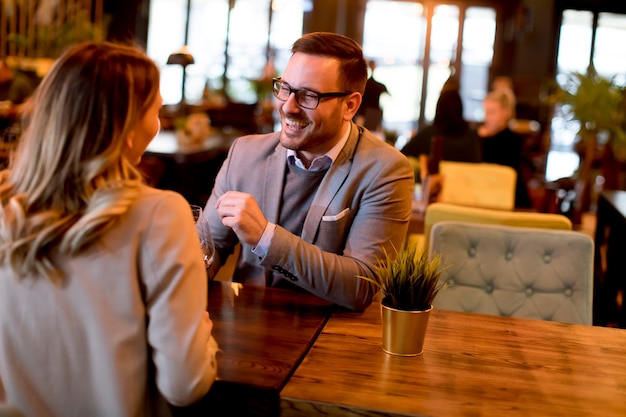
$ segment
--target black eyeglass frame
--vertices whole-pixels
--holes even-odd
[[[293,88],[287,83],[282,81],[280,77],[276,78],[273,78],[273,82],[272,86],[273,94],[278,100],[286,101],[292,93],[295,94],[295,100],[299,107],[306,109],[313,110],[318,107],[322,99],[327,98],[335,98],[344,97],[353,93],[351,92],[333,92],[321,93],[314,90]],[[300,102],[300,93],[302,92],[309,94],[309,99],[312,98],[311,94],[315,95],[317,99],[315,106],[311,107],[302,105]],[[289,90],[289,94],[286,99],[281,99],[278,95],[282,89]]]

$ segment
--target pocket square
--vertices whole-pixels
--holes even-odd
[[[339,213],[340,214],[334,215],[326,215],[322,217],[322,221],[337,221],[344,217],[350,212],[350,208],[346,208]]]

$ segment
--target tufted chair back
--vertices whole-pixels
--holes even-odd
[[[593,262],[593,241],[589,236],[573,231],[553,230],[504,226],[451,221],[442,221],[432,227],[429,254],[439,253],[448,266],[443,272],[441,278],[449,285],[440,291],[433,304],[437,308],[486,314],[556,321],[592,325]]]

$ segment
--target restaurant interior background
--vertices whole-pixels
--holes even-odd
[[[386,85],[390,93],[382,96],[384,136],[400,148],[419,127],[432,120],[437,99],[443,84],[453,73],[460,81],[466,119],[478,123],[483,119],[482,102],[493,77],[502,75],[512,77],[518,101],[517,118],[537,121],[540,128],[527,134],[527,145],[533,162],[532,173],[539,179],[530,186],[536,209],[543,210],[548,206],[544,183],[571,176],[579,166],[579,154],[573,150],[578,126],[567,122],[549,102],[554,80],[563,83],[571,71],[585,72],[592,59],[600,75],[615,76],[622,85],[626,71],[626,54],[617,52],[626,35],[626,7],[606,1],[421,1],[361,0],[301,0],[297,1],[243,0],[229,1],[191,0],[188,21],[184,2],[168,0],[152,0],[149,9],[147,40],[148,53],[163,64],[170,53],[186,43],[194,56],[196,64],[187,67],[185,94],[190,101],[202,99],[202,93],[249,103],[267,100],[267,95],[258,96],[258,85],[270,61],[275,74],[280,74],[288,59],[290,45],[301,33],[320,30],[345,34],[362,43],[367,58],[377,61],[375,78]],[[163,84],[166,102],[175,103],[181,99],[181,67],[164,65]],[[162,30],[167,25],[172,26],[178,21],[179,31]],[[588,217],[574,215],[578,224]]]
[[[443,83],[452,73],[459,79],[467,119],[478,124],[482,119],[482,101],[494,76],[511,76],[518,102],[517,118],[538,122],[539,129],[530,131],[527,139],[533,152],[534,174],[544,182],[571,176],[578,167],[580,155],[573,150],[578,126],[568,122],[549,101],[555,80],[562,83],[572,71],[584,72],[592,61],[600,75],[613,76],[622,86],[626,81],[626,3],[604,0],[471,0],[467,1],[347,0],[44,0],[22,3],[9,0],[0,0],[0,56],[50,58],[58,48],[45,47],[29,18],[47,9],[56,26],[82,19],[106,28],[101,35],[113,40],[133,40],[146,47],[148,54],[161,66],[164,103],[175,108],[183,98],[187,104],[236,102],[253,106],[273,100],[262,82],[269,76],[280,74],[289,57],[291,43],[306,31],[330,31],[344,34],[361,42],[367,57],[377,62],[375,77],[388,87],[390,94],[382,96],[384,135],[399,147],[422,125],[432,120],[436,101]],[[189,65],[168,65],[168,56],[186,44],[195,61]],[[64,41],[60,35],[46,43]],[[15,33],[22,31],[21,41],[16,41]],[[25,3],[31,11],[21,11]]]
[[[301,34],[314,31],[330,31],[350,36],[362,44],[366,57],[377,62],[375,77],[389,88],[390,94],[383,98],[384,113],[382,137],[401,147],[411,134],[432,119],[441,87],[452,73],[459,81],[467,120],[477,124],[482,120],[482,102],[495,76],[511,77],[517,98],[517,116],[528,128],[524,133],[530,164],[527,182],[535,211],[566,214],[576,228],[595,237],[595,283],[602,283],[595,306],[615,306],[621,311],[626,290],[621,287],[626,265],[621,259],[626,247],[626,206],[621,202],[626,193],[599,193],[600,189],[626,190],[626,149],[613,166],[619,171],[617,185],[608,186],[605,159],[586,157],[577,133],[581,124],[567,120],[560,106],[554,104],[554,94],[574,71],[584,73],[592,62],[599,75],[610,77],[623,92],[626,85],[626,2],[595,0],[251,0],[0,0],[0,57],[8,57],[10,63],[39,80],[65,46],[87,38],[132,41],[145,48],[162,70],[163,126],[171,128],[192,109],[207,111],[217,137],[204,138],[213,145],[198,152],[181,152],[177,131],[165,129],[150,145],[163,145],[170,150],[148,149],[142,161],[149,180],[155,170],[160,182],[151,182],[159,187],[177,190],[190,201],[202,204],[236,133],[272,130],[274,126],[269,79],[281,73],[290,55],[290,46]],[[581,205],[579,166],[588,161],[594,162],[593,197],[586,208]],[[626,308],[618,319],[611,313],[594,314],[595,323],[626,325]],[[0,157],[5,163],[16,140],[7,141],[4,132],[0,144]],[[620,126],[626,131],[626,111],[622,109]],[[193,57],[178,54],[182,49]],[[604,150],[613,148],[602,144]]]

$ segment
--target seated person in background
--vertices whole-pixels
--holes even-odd
[[[224,263],[239,241],[242,247],[232,280],[238,282],[304,290],[349,309],[362,310],[370,304],[377,288],[357,276],[375,277],[378,261],[402,246],[408,230],[414,185],[413,172],[407,159],[399,151],[351,121],[359,107],[367,76],[367,64],[358,43],[347,37],[333,33],[317,32],[304,35],[293,44],[291,57],[282,76],[274,81],[275,107],[281,122],[281,132],[240,137],[233,143],[228,156],[217,176],[211,196],[203,213],[208,217],[220,262]],[[214,276],[216,270],[209,270],[209,277]]]
[[[19,104],[23,103],[33,94],[35,87],[29,77],[18,71],[14,70],[7,64],[5,60],[0,60],[0,101],[9,101],[14,104]]]
[[[491,91],[483,101],[485,114],[483,123],[477,130],[482,139],[483,157],[483,162],[509,166],[517,171],[517,179],[515,201],[515,207],[528,208],[532,206],[522,171],[523,157],[522,159],[523,137],[509,129],[509,123],[514,114],[515,104],[515,97],[512,91],[506,87]]]
[[[20,114],[23,109],[23,105],[33,93],[36,88],[30,78],[22,73],[9,67],[5,60],[0,60],[0,119],[4,119],[4,125],[9,124],[12,118]],[[3,126],[3,121],[0,121],[0,130],[8,126]]]
[[[513,99],[512,106],[515,110],[516,101],[514,90],[514,85],[511,77],[507,76],[496,76],[493,80],[491,84],[491,90],[507,89],[510,90],[509,96]],[[511,119],[515,118],[515,112],[514,110]]]
[[[178,194],[146,187],[135,165],[159,128],[160,91],[158,66],[143,53],[134,48],[106,43],[87,43],[72,47],[60,56],[35,93],[27,125],[9,169],[0,173],[0,370],[0,403],[11,403],[28,416],[138,416],[159,415],[157,408],[165,400],[180,407],[194,402],[206,394],[216,377],[216,344],[211,335],[212,324],[207,312],[207,281],[198,238],[188,203]]]
[[[436,158],[449,161],[468,162],[480,162],[482,158],[479,138],[474,130],[470,128],[469,124],[463,117],[463,105],[458,89],[444,89],[441,93],[436,106],[436,111],[433,123],[422,128],[411,138],[401,151],[405,155],[419,159],[420,175],[422,181],[429,173],[428,164],[429,158],[440,151],[440,155],[436,155]],[[441,150],[434,149],[437,144],[435,140],[438,136],[441,140]]]
[[[379,101],[382,94],[389,94],[387,87],[382,83],[374,79],[374,72],[376,68],[376,62],[373,60],[369,60],[368,64],[370,72],[370,76],[368,77],[363,95],[361,104],[358,110],[355,118],[355,122],[363,126],[373,132],[378,132],[382,130],[383,111]]]

